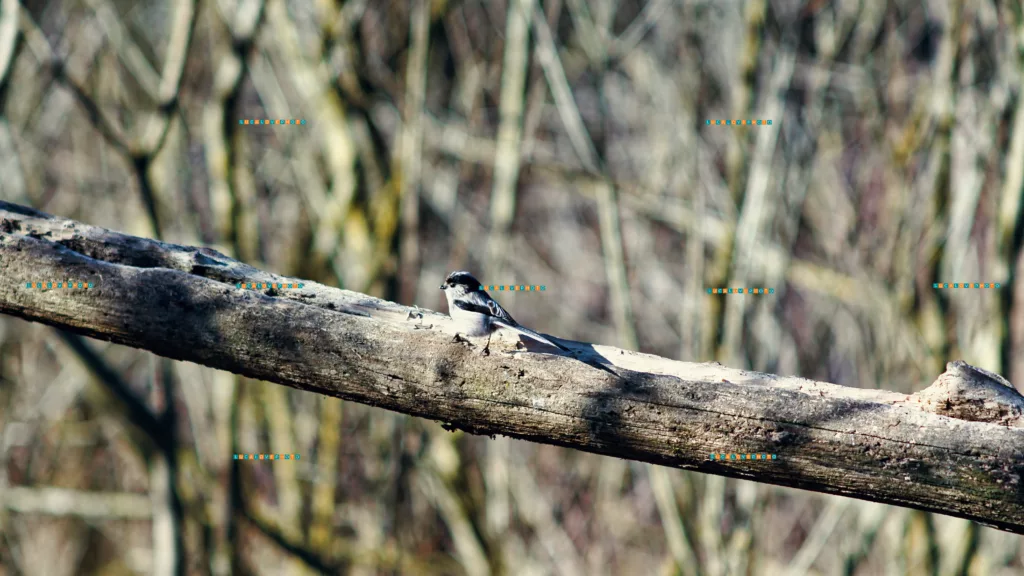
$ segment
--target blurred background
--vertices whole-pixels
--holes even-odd
[[[1020,1],[973,0],[751,1],[509,0],[305,1],[285,0],[0,0],[0,198],[92,224],[181,244],[208,245],[263,269],[447,312],[438,283],[452,269],[472,270],[485,284],[545,284],[545,293],[501,294],[500,300],[521,323],[546,333],[666,356],[908,393],[924,388],[958,357],[1024,384],[1024,315],[1015,306],[1023,229],[1020,206],[1024,169],[1024,17]],[[933,514],[640,464],[511,440],[446,432],[439,424],[218,372],[0,317],[0,575],[143,574],[754,574],[1021,574],[1021,537]],[[299,453],[300,462],[234,462],[241,452]],[[1000,290],[934,290],[933,282],[1001,282]],[[774,295],[710,296],[711,287],[770,287]],[[772,119],[772,126],[708,126],[708,119]],[[305,125],[240,125],[243,119],[305,119]]]

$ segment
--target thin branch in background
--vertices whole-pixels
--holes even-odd
[[[533,11],[533,0],[515,0],[509,3],[506,18],[505,45],[499,111],[500,116],[494,162],[495,171],[490,206],[491,228],[487,274],[494,278],[494,282],[508,282],[500,279],[507,273],[508,261],[508,235],[515,213],[522,144],[523,108],[528,59],[529,16]]]
[[[595,184],[598,207],[601,236],[607,279],[611,289],[615,322],[621,345],[636,350],[638,343],[629,292],[628,279],[623,250],[617,193],[613,184],[606,180]],[[543,13],[538,7],[532,11],[533,27],[537,37],[537,56],[541,63],[563,124],[577,153],[588,171],[604,174],[605,167],[586,128],[579,110],[574,101],[564,70],[558,57],[553,38]]]
[[[40,487],[8,486],[0,496],[3,506],[9,510],[24,514],[38,514],[56,516],[74,516],[94,520],[126,519],[145,520],[152,518],[153,512],[152,504],[149,496],[145,494],[125,493],[107,493],[76,490],[54,487]]]
[[[1001,252],[1001,259],[1010,269],[997,271],[1000,275],[1005,274],[1008,280],[1024,277],[1024,252],[1021,248],[1024,224],[1021,199],[1024,188],[1024,105],[1018,103],[1012,115],[1009,149],[1005,158],[1006,174],[999,200],[995,233]],[[1024,390],[1024,357],[1011,351],[1021,350],[1024,345],[1024,314],[1009,314],[1016,304],[1024,301],[1024,282],[1009,282],[1009,287],[1001,302],[1003,315],[1007,318],[1007,345],[1003,348],[1001,360],[1011,382],[1016,382],[1019,390]],[[1024,76],[1021,76],[1017,94],[1024,94]]]
[[[302,104],[300,109],[317,110],[315,130],[311,136],[318,139],[318,151],[326,174],[327,190],[322,202],[309,206],[309,210],[318,212],[319,224],[315,230],[313,248],[319,257],[327,260],[332,276],[342,281],[342,285],[349,285],[344,274],[344,266],[339,248],[343,231],[356,193],[356,170],[357,150],[349,129],[344,106],[333,86],[328,70],[320,64],[318,55],[306,54],[296,23],[283,0],[267,0],[268,28],[272,45],[289,64],[283,69],[290,81],[290,88],[296,91]]]
[[[672,477],[667,469],[649,464],[647,468],[651,483],[652,490],[658,507],[669,550],[675,561],[675,568],[684,576],[694,576],[697,572],[697,557],[687,537],[685,528],[682,521],[672,482]]]
[[[808,574],[810,570],[832,536],[852,501],[848,499],[839,497],[828,498],[825,510],[821,512],[815,524],[808,530],[808,535],[800,549],[794,557],[789,566],[789,574],[793,576]]]
[[[428,74],[427,63],[429,51],[430,0],[414,0],[411,4],[410,27],[410,51],[407,63],[404,115],[405,122],[401,131],[401,168],[400,172],[401,194],[400,216],[402,224],[400,248],[399,302],[417,302],[420,272],[419,223],[421,184],[421,165],[423,133],[423,121]]]
[[[166,509],[166,519],[163,523],[162,532],[154,525],[154,542],[158,544],[157,535],[161,535],[166,541],[163,547],[163,553],[168,561],[165,566],[167,576],[175,575],[182,576],[187,573],[185,544],[184,540],[185,526],[185,513],[179,484],[180,470],[179,451],[181,445],[177,406],[177,391],[179,387],[174,373],[172,360],[161,358],[156,362],[160,376],[159,383],[163,392],[163,409],[159,417],[172,449],[163,451],[163,459],[154,461],[151,475],[164,473],[154,482],[163,483],[162,489],[152,489],[153,500]],[[156,508],[155,521],[165,513],[163,509]]]
[[[586,170],[594,174],[601,173],[598,154],[573,98],[571,88],[559,59],[555,42],[542,10],[535,6],[535,2],[531,2],[531,11],[533,27],[536,37],[536,56],[540,62],[556,105],[556,108],[575,151]]]
[[[146,123],[147,131],[135,138],[130,138],[104,114],[102,107],[67,73],[66,62],[51,55],[53,76],[72,92],[94,126],[114,148],[120,152],[134,169],[144,205],[155,237],[162,238],[162,227],[155,182],[149,172],[154,159],[160,153],[177,111],[177,94],[197,15],[194,0],[178,3],[168,51],[169,56],[158,84],[153,71],[137,47],[126,41],[109,5],[100,0],[92,0],[102,22],[108,24],[107,33],[121,52],[132,71],[153,99],[158,97],[159,118]]]
[[[153,570],[154,576],[169,576],[186,573],[186,568],[183,564],[183,551],[180,545],[183,529],[180,516],[174,513],[175,504],[172,487],[173,482],[168,476],[174,470],[162,453],[151,459],[150,468],[150,497],[152,502]],[[180,502],[177,507],[180,512]]]
[[[301,561],[308,567],[318,571],[322,574],[335,574],[342,573],[344,565],[334,565],[323,559],[316,551],[288,538],[283,531],[279,529],[271,519],[255,511],[247,498],[239,492],[234,498],[235,502],[239,509],[239,514],[279,547],[293,557]]]
[[[318,473],[313,483],[310,501],[310,512],[312,517],[307,536],[310,548],[318,553],[325,554],[329,551],[329,546],[332,539],[332,521],[336,505],[335,496],[336,488],[335,481],[339,470],[338,454],[341,443],[343,408],[343,400],[335,398],[321,398],[316,468]]]
[[[521,158],[525,85],[529,59],[529,16],[532,12],[533,0],[512,0],[507,7],[499,112],[498,134],[494,154],[494,175],[490,201],[490,225],[485,272],[492,282],[506,283],[516,281],[510,278],[510,230],[515,215]],[[510,522],[509,477],[510,441],[502,437],[487,445],[486,466],[486,503],[487,525],[492,541],[500,547]],[[502,559],[505,555],[499,551],[495,554]]]
[[[258,393],[263,404],[268,430],[270,452],[280,454],[298,452],[295,448],[295,441],[292,433],[294,416],[289,404],[289,395],[285,389],[260,381]],[[278,523],[282,532],[295,541],[301,540],[303,533],[301,516],[302,512],[303,496],[296,467],[292,466],[274,466],[273,471],[276,484]],[[318,511],[314,510],[318,523],[320,520]]]
[[[537,535],[537,539],[549,556],[551,564],[559,574],[567,576],[581,576],[586,573],[585,564],[572,540],[566,532],[564,527],[555,517],[556,504],[544,494],[532,472],[525,464],[521,451],[513,451],[513,461],[519,464],[509,468],[510,477],[509,482],[516,506],[521,517]]]
[[[59,329],[57,333],[60,337],[104,387],[123,405],[126,419],[134,424],[158,448],[164,451],[175,449],[166,433],[163,424],[151,408],[146,405],[131,389],[127,382],[99,355],[83,337]]]
[[[131,41],[129,32],[125,28],[116,12],[116,7],[108,0],[87,0],[86,2],[107,39],[114,47],[120,60],[150,98],[156,98],[159,91],[160,78],[138,45]]]
[[[18,37],[19,2],[15,0],[1,0],[0,5],[0,95],[6,91],[14,62]]]
[[[671,0],[651,0],[645,4],[641,12],[619,36],[615,39],[611,56],[621,59],[628,55],[630,51],[634,50],[644,37],[653,27],[657,21],[671,4]]]
[[[843,556],[840,568],[844,576],[853,576],[858,573],[858,569],[869,555],[875,544],[878,535],[884,523],[890,516],[893,509],[877,504],[869,504],[858,508],[856,527],[853,532],[853,537],[848,543],[846,552]]]
[[[590,14],[588,3],[584,0],[568,0],[567,5],[569,13],[573,21],[581,46],[590,62],[603,62],[606,51],[605,39],[601,38]]]
[[[229,35],[224,44],[219,62],[214,67],[214,82],[210,97],[203,108],[202,119],[204,138],[205,157],[209,181],[208,187],[209,203],[218,243],[230,245],[236,254],[240,249],[236,206],[237,193],[236,172],[239,168],[237,145],[241,138],[237,122],[243,83],[247,69],[247,55],[264,19],[266,2],[260,0],[253,2],[240,2],[233,13],[223,16]]]
[[[761,243],[767,223],[774,220],[775,212],[781,205],[777,198],[771,196],[770,179],[772,160],[775,156],[779,135],[777,131],[762,130],[756,133],[756,145],[750,160],[751,166],[742,197],[742,204],[735,230],[736,234],[727,281],[732,285],[743,286],[759,283],[763,279],[752,277],[755,247]],[[740,359],[743,320],[746,315],[743,298],[725,299],[722,323],[722,335],[720,347],[716,356],[721,361],[735,365]],[[796,54],[786,50],[778,58],[771,77],[768,100],[764,105],[764,115],[770,118],[780,118],[784,109],[784,89],[792,83]]]
[[[463,568],[469,576],[485,576],[492,573],[483,547],[459,500],[443,480],[444,473],[433,466],[421,466],[417,472],[416,477],[420,490],[432,500],[448,528],[452,538],[456,556],[460,561]],[[445,464],[458,457],[453,447],[449,446],[443,451],[452,454],[449,458],[441,460],[441,467],[448,468]],[[432,443],[451,442],[446,434],[433,438]]]
[[[979,526],[972,522],[967,525],[965,536],[966,536],[961,560],[956,570],[957,576],[966,576],[971,573],[971,566],[977,555],[979,544]]]
[[[154,545],[160,558],[168,562],[157,565],[160,570],[168,569],[167,574],[183,574],[186,568],[184,564],[184,544],[182,535],[184,516],[178,485],[178,473],[177,456],[178,444],[173,383],[166,378],[162,382],[165,394],[165,404],[164,413],[158,416],[141,400],[99,354],[95,353],[87,342],[78,335],[59,331],[60,336],[104,386],[122,403],[128,419],[135,424],[158,449],[155,462],[151,477],[153,498],[157,499],[160,512],[153,517],[160,520],[154,522]],[[169,370],[164,370],[164,375],[169,376]],[[165,361],[160,362],[166,367]]]
[[[703,572],[709,576],[720,576],[725,573],[725,549],[724,536],[721,529],[723,516],[725,511],[726,478],[715,476],[703,477],[703,492],[699,510],[699,526],[700,544],[704,557]]]

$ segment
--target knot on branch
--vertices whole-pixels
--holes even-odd
[[[1024,398],[1005,378],[959,360],[947,364],[947,368],[930,387],[913,395],[912,399],[928,412],[968,421],[995,423],[1009,427],[1024,428]]]

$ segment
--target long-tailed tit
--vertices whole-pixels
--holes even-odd
[[[564,350],[568,349],[539,334],[520,325],[493,299],[484,290],[477,279],[464,270],[450,273],[440,288],[445,291],[451,317],[455,321],[459,331],[467,335],[476,337],[491,334],[499,328],[506,328],[540,342]]]

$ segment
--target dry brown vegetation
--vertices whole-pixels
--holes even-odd
[[[141,3],[100,0],[19,3],[0,0],[0,197],[99,226],[186,244],[208,244],[262,268],[443,311],[437,280],[453,267],[474,270],[487,283],[545,284],[546,293],[500,296],[518,321],[554,335],[862,387],[922,389],[955,357],[1024,381],[1024,315],[1017,310],[1024,152],[1021,58],[1024,20],[1019,3],[925,2],[440,1],[313,3],[270,0]],[[0,327],[0,573],[199,573],[402,573],[725,574],[830,573],[1013,574],[1024,569],[1020,538],[955,519],[511,441],[448,433],[434,424],[3,319]],[[302,453],[300,462],[233,466],[232,452]],[[774,286],[773,296],[707,296],[712,286]],[[708,118],[772,118],[772,128],[706,127]],[[935,291],[932,282],[1001,282],[1001,290]],[[243,126],[242,118],[306,118],[306,126]]]

